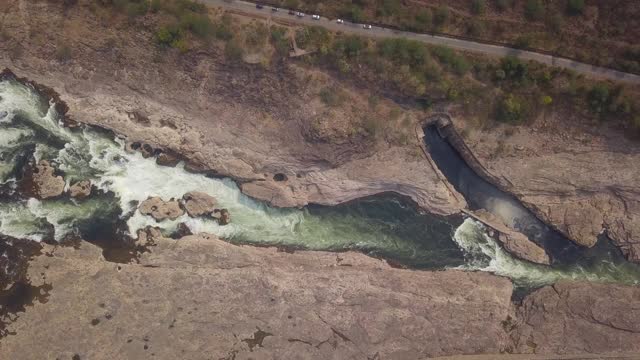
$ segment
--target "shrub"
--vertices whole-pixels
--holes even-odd
[[[225,58],[228,60],[235,61],[239,61],[242,59],[244,52],[243,48],[236,42],[238,41],[231,40],[233,41],[228,41],[225,46]]]
[[[471,12],[474,14],[479,15],[484,13],[486,8],[485,0],[473,0],[471,3]]]
[[[284,56],[288,54],[289,50],[289,40],[286,36],[286,31],[284,28],[275,26],[271,28],[271,39],[273,44],[276,51],[279,55]]]
[[[544,12],[544,7],[541,0],[527,0],[524,11],[525,17],[529,20],[536,21],[542,19]]]
[[[510,94],[506,96],[498,103],[497,114],[497,119],[500,121],[509,123],[514,124],[521,122],[524,113],[523,106],[519,99]]]
[[[505,74],[505,78],[513,80],[520,82],[526,79],[528,74],[528,66],[515,57],[507,57],[502,59],[501,64],[501,68]]]
[[[331,107],[335,107],[343,104],[344,100],[344,95],[338,88],[330,87],[326,87],[320,90],[319,96],[322,102],[326,105]]]
[[[429,28],[433,26],[433,14],[431,10],[429,9],[425,9],[423,10],[422,10],[417,13],[415,18],[416,22],[424,28]]]
[[[434,20],[435,25],[440,27],[445,25],[448,21],[449,19],[449,11],[447,7],[445,6],[441,6],[436,9]]]
[[[585,4],[584,0],[568,0],[567,7],[567,12],[571,15],[579,15],[583,13]]]
[[[540,104],[545,105],[543,106],[547,106],[551,104],[552,104],[553,100],[551,96],[545,95],[540,98]]]
[[[483,24],[479,21],[475,20],[470,22],[467,31],[468,34],[475,37],[478,37],[483,34],[485,30]]]
[[[164,26],[157,30],[155,34],[155,39],[158,44],[162,46],[173,47],[182,39],[183,33],[181,29],[174,25],[170,25],[168,26]]]
[[[335,41],[333,45],[332,52],[338,59],[345,58],[353,58],[358,57],[361,53],[366,47],[366,42],[361,38],[357,36],[345,36]]]
[[[191,32],[195,35],[201,38],[207,38],[212,34],[213,30],[213,25],[211,21],[207,15],[203,15],[195,13],[185,13],[180,19],[180,27],[187,30]]]
[[[295,9],[299,7],[299,0],[286,0],[284,4],[285,7],[291,9]]]
[[[501,12],[506,10],[507,8],[511,6],[511,1],[509,0],[495,0],[495,5],[497,10]]]
[[[385,39],[378,43],[378,53],[384,57],[398,64],[408,64],[414,67],[424,65],[428,56],[428,51],[424,45],[416,41],[399,38],[400,39]]]
[[[595,84],[588,93],[588,100],[589,106],[592,111],[597,114],[602,114],[607,108],[610,98],[610,90],[606,85],[602,84]]]
[[[400,1],[398,0],[382,0],[381,8],[380,9],[380,13],[384,16],[393,16],[398,14],[400,10]]]

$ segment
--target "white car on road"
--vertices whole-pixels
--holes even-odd
[[[312,18],[315,20],[320,20],[320,16],[318,15],[312,15]]]
[[[341,19],[337,19],[336,23],[337,22],[339,24],[343,24],[344,22],[345,21]]]
[[[297,12],[296,15],[296,16],[300,17],[304,17],[305,15],[305,14],[301,12]]]
[[[363,26],[364,29],[371,29],[372,27],[371,25],[365,24]]]

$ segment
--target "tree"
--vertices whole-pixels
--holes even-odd
[[[524,12],[525,16],[528,20],[536,21],[542,19],[544,12],[544,7],[541,0],[528,0],[525,4],[525,8]]]
[[[568,0],[567,6],[567,10],[570,15],[580,15],[583,13],[585,4],[584,0]]]

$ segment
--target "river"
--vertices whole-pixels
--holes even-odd
[[[137,230],[156,225],[167,235],[174,233],[180,223],[185,223],[194,233],[207,232],[233,243],[279,246],[295,249],[338,251],[355,250],[414,268],[431,270],[450,268],[458,268],[470,271],[488,271],[511,278],[518,287],[533,288],[565,278],[638,284],[640,277],[640,269],[616,256],[616,248],[603,248],[551,266],[541,266],[514,259],[486,234],[482,225],[472,220],[456,216],[445,218],[422,212],[406,199],[390,195],[370,197],[333,207],[311,205],[302,209],[278,209],[245,196],[231,179],[219,179],[185,171],[182,163],[175,167],[158,166],[153,158],[143,158],[141,154],[126,152],[123,140],[105,131],[86,126],[76,129],[64,128],[54,107],[31,87],[10,79],[0,80],[0,234],[36,241],[63,241],[71,237],[113,239],[124,236],[135,236]],[[63,173],[68,186],[75,181],[90,179],[99,191],[83,201],[66,196],[49,200],[26,198],[16,190],[24,162],[31,157],[52,161]],[[190,218],[186,214],[173,221],[158,222],[136,211],[137,204],[151,196],[160,196],[165,200],[181,197],[187,191],[203,191],[216,198],[220,206],[228,209],[232,217],[232,223],[223,227],[212,219]]]

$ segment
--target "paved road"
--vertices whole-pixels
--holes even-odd
[[[513,56],[525,60],[531,60],[549,65],[567,69],[595,78],[606,79],[634,84],[640,84],[640,76],[628,73],[578,62],[573,60],[524,50],[482,43],[442,36],[415,33],[374,26],[370,29],[364,29],[361,24],[350,23],[345,21],[344,24],[339,24],[334,20],[328,19],[323,17],[319,20],[312,19],[310,14],[300,17],[289,15],[285,9],[275,12],[266,6],[262,9],[257,9],[255,3],[236,0],[198,0],[209,6],[220,7],[249,14],[281,20],[296,24],[321,26],[330,30],[376,38],[405,38],[419,41],[433,45],[443,45],[455,49],[479,53],[496,57]]]

